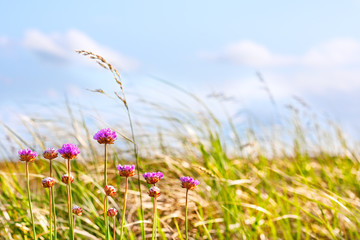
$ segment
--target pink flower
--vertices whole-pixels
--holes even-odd
[[[113,144],[114,142],[117,138],[117,136],[115,132],[108,128],[104,128],[106,129],[102,129],[95,134],[93,138],[99,142],[97,143],[104,144]]]
[[[35,151],[31,151],[30,149],[25,149],[18,151],[18,152],[20,159],[20,161],[31,162],[33,162],[38,155]]]
[[[192,190],[196,188],[200,183],[199,181],[191,177],[181,177],[180,179],[182,186],[182,188],[187,188],[188,190]]]
[[[68,144],[63,144],[62,148],[57,151],[62,155],[62,156],[64,159],[68,159],[70,160],[75,159],[80,152],[80,151],[76,145],[75,144],[67,143]]]
[[[151,172],[147,173],[147,172],[143,174],[143,176],[149,185],[150,184],[155,184],[160,181],[163,177],[163,173],[161,172]]]
[[[48,148],[50,149],[45,150],[43,154],[43,157],[46,159],[50,160],[54,159],[58,157],[58,153],[56,149],[52,148]]]
[[[118,172],[119,170],[119,175],[125,177],[130,177],[135,175],[135,165],[118,165],[117,168]]]

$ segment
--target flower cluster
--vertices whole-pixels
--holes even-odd
[[[111,196],[111,197],[115,195],[116,194],[116,190],[113,186],[109,185],[106,185],[104,188],[104,190],[107,196]]]
[[[52,148],[48,148],[50,149],[45,150],[43,154],[43,157],[46,159],[50,160],[54,159],[58,157],[58,153],[56,149]]]
[[[117,170],[119,171],[119,175],[125,177],[130,177],[135,175],[135,165],[117,165]]]
[[[55,179],[50,177],[47,177],[42,180],[42,184],[44,188],[48,188],[52,187],[55,183]]]
[[[117,138],[117,136],[115,132],[108,128],[104,128],[106,129],[102,129],[95,134],[93,138],[94,139],[98,141],[98,143],[103,144],[113,144],[114,142]]]
[[[63,183],[68,184],[69,180],[68,178],[68,174],[64,174],[61,179]],[[71,174],[70,177],[70,183],[73,183],[75,179]]]
[[[117,215],[117,210],[114,208],[109,208],[107,212],[107,216],[113,217]]]
[[[164,176],[162,172],[147,172],[143,174],[143,176],[148,184],[155,184],[160,181],[163,177]]]
[[[58,151],[64,159],[66,159],[70,160],[75,159],[80,152],[80,151],[76,145],[75,144],[67,143],[68,144],[63,144],[62,148],[58,150]]]
[[[182,187],[183,188],[187,188],[185,189],[191,190],[195,189],[200,183],[199,181],[193,178],[188,176],[189,177],[181,177],[180,179]]]
[[[30,149],[25,149],[18,151],[18,152],[20,159],[20,161],[31,162],[33,162],[38,155],[35,151],[31,151]]]
[[[80,207],[76,205],[75,204],[72,208],[72,213],[78,216],[81,216],[83,211],[84,210]]]
[[[152,197],[157,198],[160,194],[160,189],[158,187],[154,186],[150,188],[148,193],[150,197]]]

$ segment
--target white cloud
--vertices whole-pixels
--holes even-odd
[[[204,54],[204,56],[210,59],[230,62],[235,64],[253,67],[264,67],[287,66],[311,66],[315,67],[324,66],[336,66],[350,64],[360,64],[360,42],[353,39],[345,38],[339,38],[321,44],[310,49],[302,55],[296,56],[273,53],[265,46],[246,40],[230,44],[221,51],[214,54]]]
[[[116,67],[122,70],[135,70],[138,66],[138,62],[117,52],[116,50],[109,48],[98,43],[84,33],[77,30],[70,30],[65,33],[60,33],[46,34],[37,30],[33,29],[26,32],[23,42],[24,46],[34,52],[40,57],[48,61],[52,61],[58,63],[64,63],[72,61],[81,62],[76,56],[75,50],[88,50],[100,55],[101,55]]]
[[[225,48],[222,54],[221,54],[216,58],[222,59],[238,64],[242,65],[246,65],[256,67],[286,65],[294,63],[294,58],[292,57],[274,54],[270,52],[267,48],[263,46],[250,41],[242,41],[237,43],[231,44]]]
[[[248,41],[244,41],[226,46],[221,52],[211,55],[206,56],[213,60],[219,60],[256,69],[264,72],[268,84],[273,91],[275,96],[280,97],[287,97],[296,94],[304,95],[308,94],[317,95],[326,95],[329,91],[333,91],[341,93],[348,93],[356,91],[360,89],[360,49],[360,41],[346,38],[338,38],[318,45],[311,48],[303,54],[297,55],[285,55],[274,53],[264,46]],[[254,74],[254,78],[237,81],[229,81],[228,89],[246,89],[258,87],[259,83]],[[257,95],[247,96],[253,99]]]

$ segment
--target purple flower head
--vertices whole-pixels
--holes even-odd
[[[45,150],[43,154],[43,157],[49,160],[51,160],[55,158],[57,158],[58,154],[57,150],[53,148],[48,148],[50,149]]]
[[[135,175],[135,165],[117,165],[117,170],[119,171],[119,175],[125,177],[130,177]]]
[[[33,162],[38,155],[35,151],[31,151],[30,149],[23,149],[19,151],[18,152],[20,159],[20,161],[31,162]]]
[[[94,139],[98,141],[98,143],[103,144],[113,144],[117,137],[116,133],[109,128],[104,128],[106,129],[102,129],[95,134],[93,138]]]
[[[57,151],[62,155],[63,158],[71,160],[71,159],[75,159],[76,157],[80,152],[80,151],[76,145],[75,144],[67,143],[68,144],[63,144],[62,148]]]
[[[199,181],[193,178],[188,176],[189,177],[181,177],[180,180],[182,184],[182,188],[187,188],[188,190],[192,190],[196,188],[200,183]]]
[[[158,187],[154,186],[150,188],[148,193],[150,197],[152,197],[157,198],[160,194],[160,189]]]
[[[155,184],[160,181],[163,177],[163,173],[161,172],[151,172],[147,173],[147,172],[143,174],[143,176],[149,185],[150,184]]]

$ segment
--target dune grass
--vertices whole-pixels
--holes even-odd
[[[116,217],[116,226],[120,226],[125,180],[117,175],[116,164],[135,163],[133,150],[141,162],[140,174],[149,171],[162,171],[166,177],[158,184],[162,194],[157,198],[157,239],[185,239],[185,190],[180,187],[179,176],[194,176],[202,182],[195,191],[189,191],[188,217],[189,221],[189,239],[360,239],[360,172],[356,149],[351,148],[339,129],[331,126],[319,127],[314,120],[313,129],[303,123],[304,116],[295,110],[291,123],[281,130],[273,128],[268,138],[261,136],[262,127],[251,124],[247,128],[240,130],[231,117],[220,120],[217,113],[191,93],[185,92],[187,96],[199,106],[200,110],[195,110],[181,103],[177,108],[161,103],[146,103],[157,121],[149,128],[136,123],[139,154],[129,140],[134,138],[131,131],[122,124],[110,126],[125,138],[108,149],[107,182],[118,189],[118,195],[109,199],[109,207],[115,207],[119,212]],[[82,108],[67,104],[68,113],[47,120],[30,116],[23,124],[29,131],[20,133],[4,125],[4,133],[7,137],[9,148],[1,148],[2,158],[0,165],[0,239],[32,239],[31,221],[27,205],[25,166],[17,160],[16,152],[6,151],[36,145],[40,151],[48,147],[60,147],[62,143],[70,141],[76,143],[81,150],[80,158],[72,163],[72,171],[76,178],[73,184],[73,202],[82,207],[84,211],[76,220],[76,239],[104,239],[106,230],[103,217],[103,148],[97,145],[91,136],[99,129],[85,120]],[[49,171],[49,162],[41,158],[30,165],[30,185],[36,231],[39,239],[47,239],[49,230],[48,211],[49,195],[41,187],[41,181]],[[62,175],[67,171],[65,162],[59,158],[53,161],[54,178],[58,180],[53,190],[56,201],[57,239],[67,239],[68,226],[67,219],[66,185],[60,181]],[[126,224],[124,230],[125,239],[141,239],[141,205],[136,177],[130,179],[127,200]],[[145,236],[149,240],[152,234],[153,200],[143,191],[144,226]],[[279,144],[280,135],[285,134],[283,145]],[[145,181],[141,179],[142,189],[148,189]],[[120,228],[116,228],[116,235],[120,237]],[[32,136],[26,140],[22,138],[26,135]],[[97,124],[104,126],[100,120]]]

